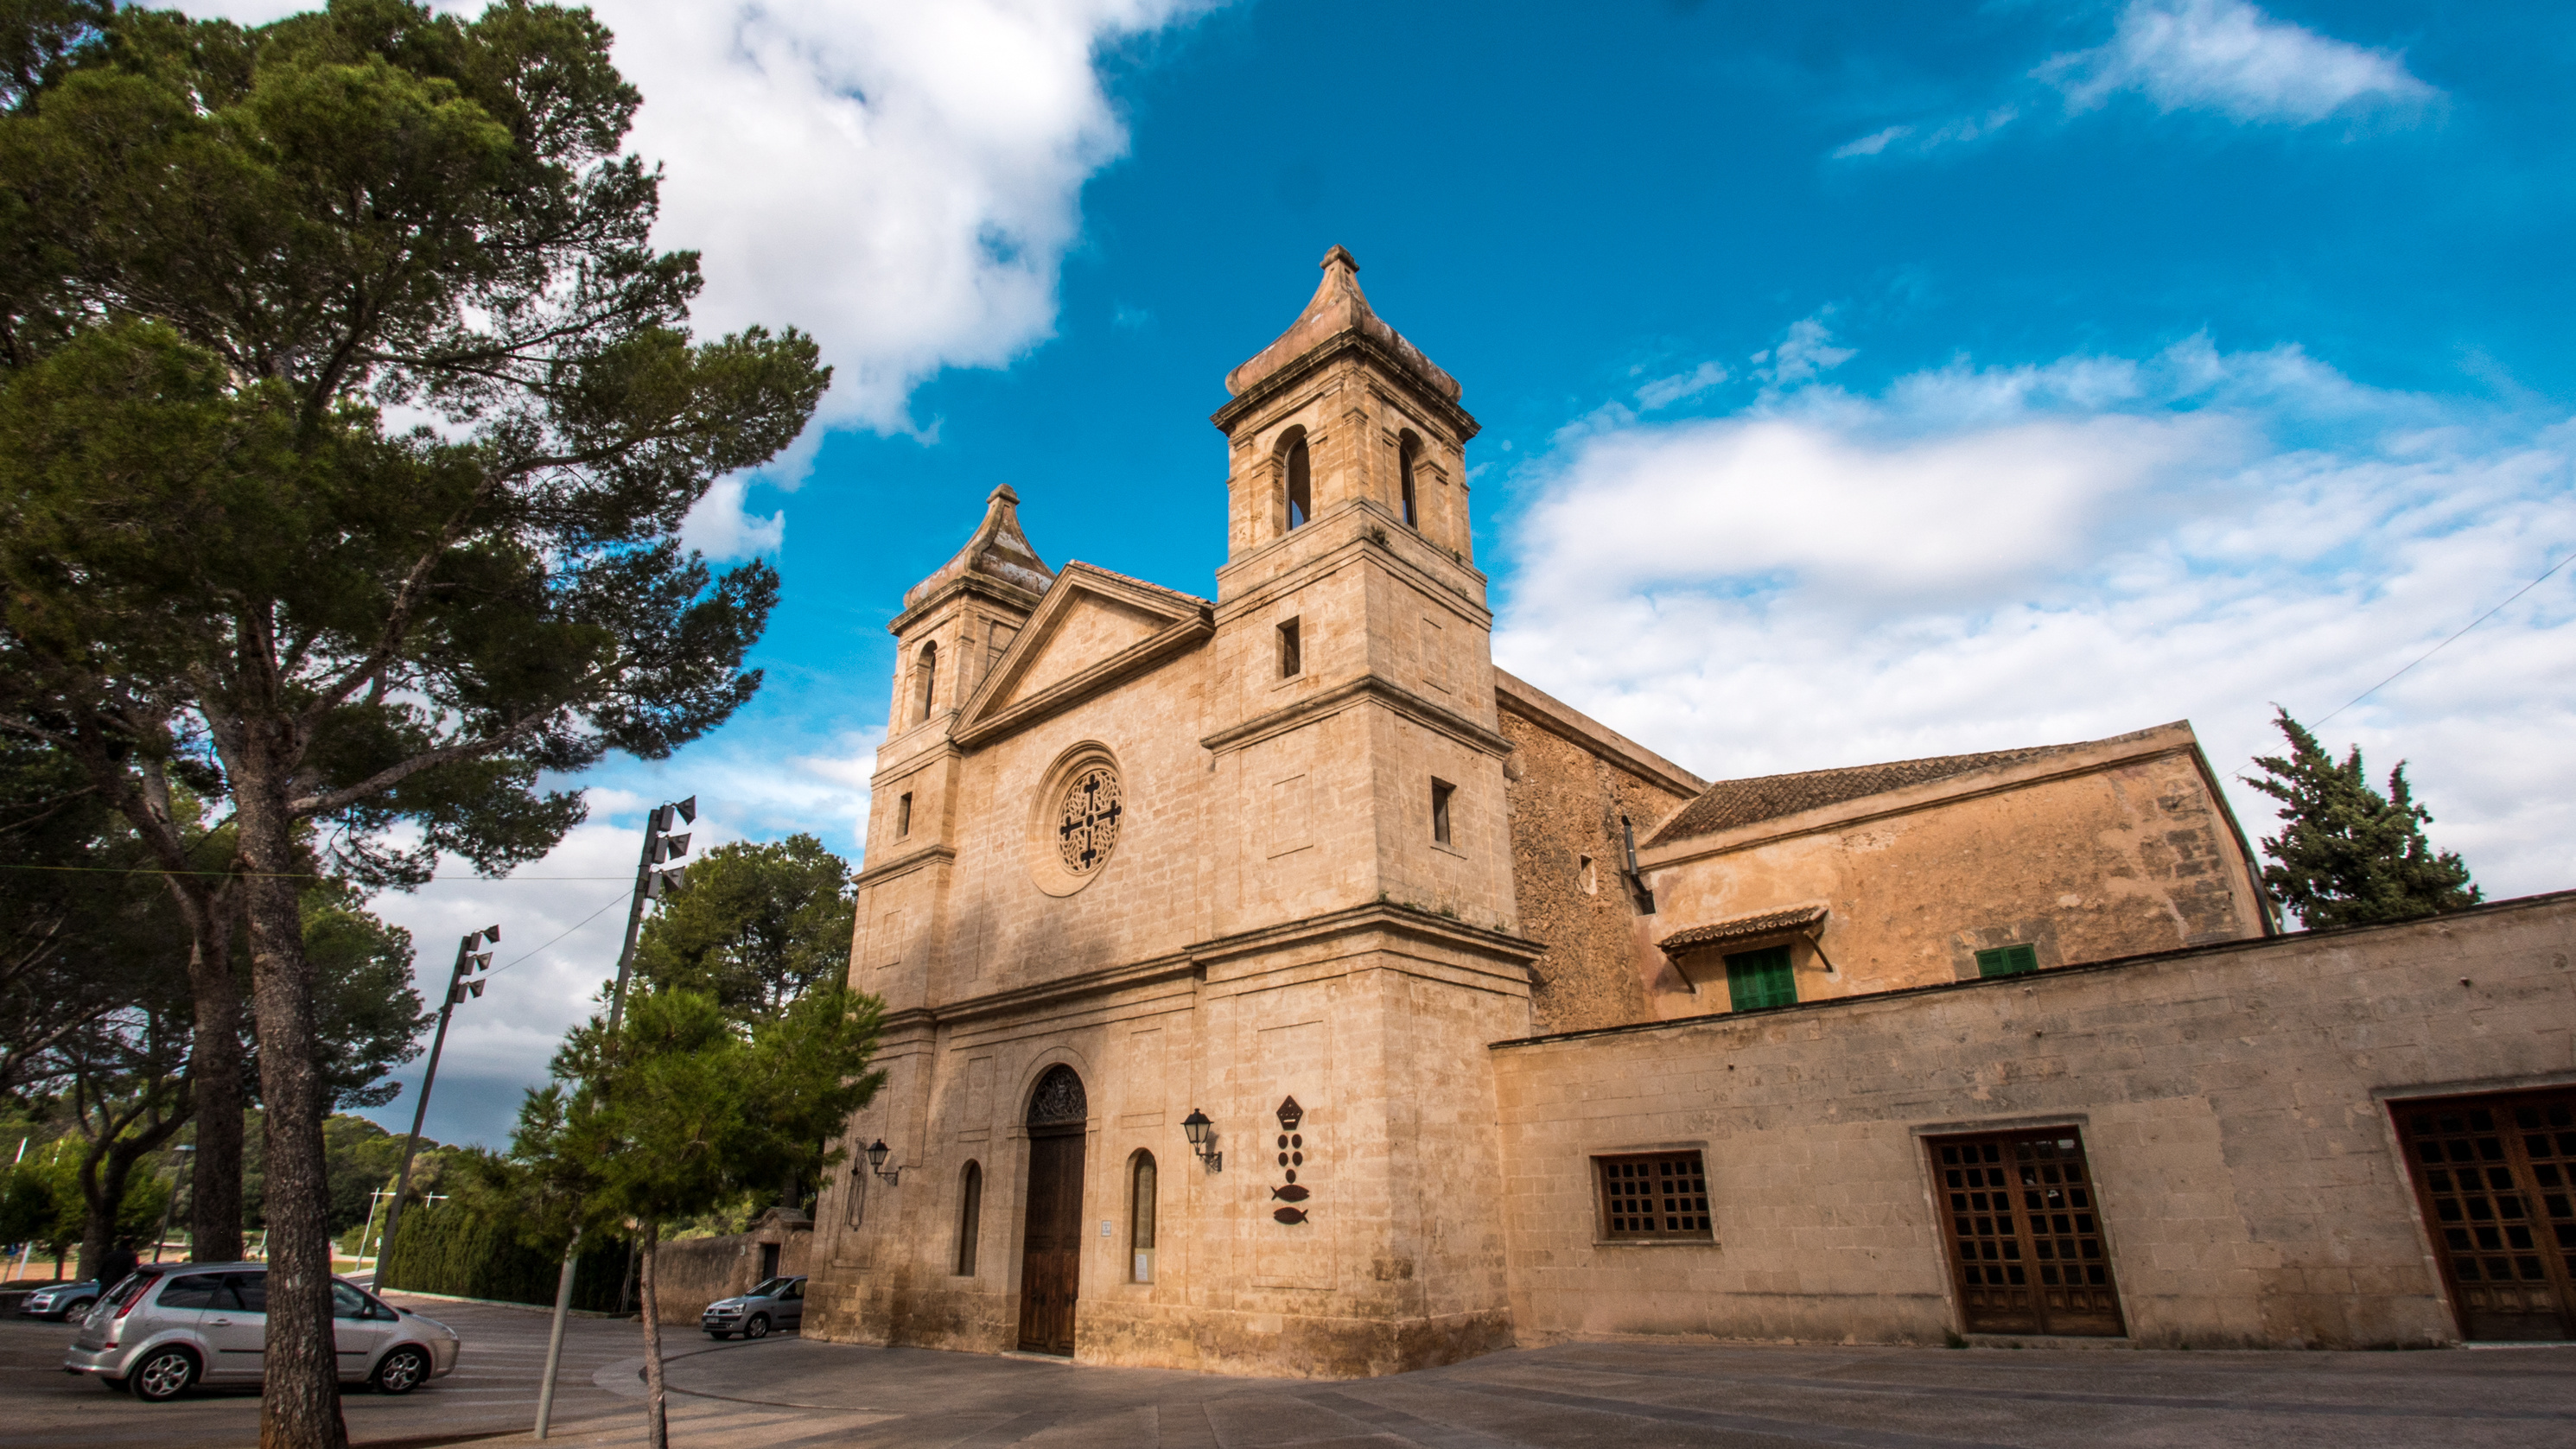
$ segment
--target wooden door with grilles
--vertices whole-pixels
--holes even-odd
[[[1927,1140],[1943,1207],[1942,1226],[1968,1332],[2117,1337],[2125,1332],[2094,1187],[2078,1129],[2067,1128]]]
[[[2576,1091],[2558,1091],[2391,1103],[2422,1209],[2465,1339],[2476,1341],[2551,1341],[2576,1336],[2576,1155]]]

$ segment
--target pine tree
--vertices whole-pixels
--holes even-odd
[[[2434,818],[2413,800],[2402,760],[2390,773],[2386,796],[2369,787],[2358,745],[2338,764],[2308,731],[2276,705],[2276,725],[2293,747],[2291,757],[2258,757],[2254,762],[2267,776],[2245,782],[2285,804],[2281,833],[2260,842],[2271,862],[2263,870],[2264,885],[2310,929],[2408,920],[2476,905],[2483,897],[2456,852],[2435,852],[2420,827]]]

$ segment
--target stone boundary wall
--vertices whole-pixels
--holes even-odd
[[[808,1225],[801,1222],[783,1229],[764,1224],[747,1233],[662,1242],[657,1251],[657,1299],[662,1323],[695,1325],[709,1303],[747,1291],[759,1282],[763,1244],[780,1245],[779,1275],[807,1274],[813,1235]]]
[[[2576,892],[2509,901],[2416,923],[2294,935],[1783,1009],[1495,1044],[1505,1165],[1504,1210],[1518,1342],[1633,1336],[1817,1342],[1938,1342],[1960,1326],[1923,1137],[2048,1124],[2080,1127],[2091,1159],[2130,1342],[2153,1346],[2422,1346],[2459,1340],[2397,1142],[2390,1099],[2576,1083]],[[1716,1243],[1673,1246],[1598,1242],[1593,1155],[1689,1147],[1706,1153]]]

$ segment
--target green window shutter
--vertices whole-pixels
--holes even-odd
[[[1975,958],[1980,976],[1989,978],[2029,973],[2037,970],[2036,947],[2027,943],[1976,951]]]
[[[1797,998],[1791,962],[1791,948],[1785,945],[1760,950],[1727,955],[1725,959],[1732,1009],[1737,1012],[1796,1004]]]

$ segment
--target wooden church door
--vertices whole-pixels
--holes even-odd
[[[1019,1346],[1022,1350],[1067,1355],[1073,1354],[1082,1234],[1087,1105],[1081,1079],[1068,1067],[1056,1066],[1043,1077],[1032,1096],[1028,1117],[1030,1155],[1022,1269]]]

